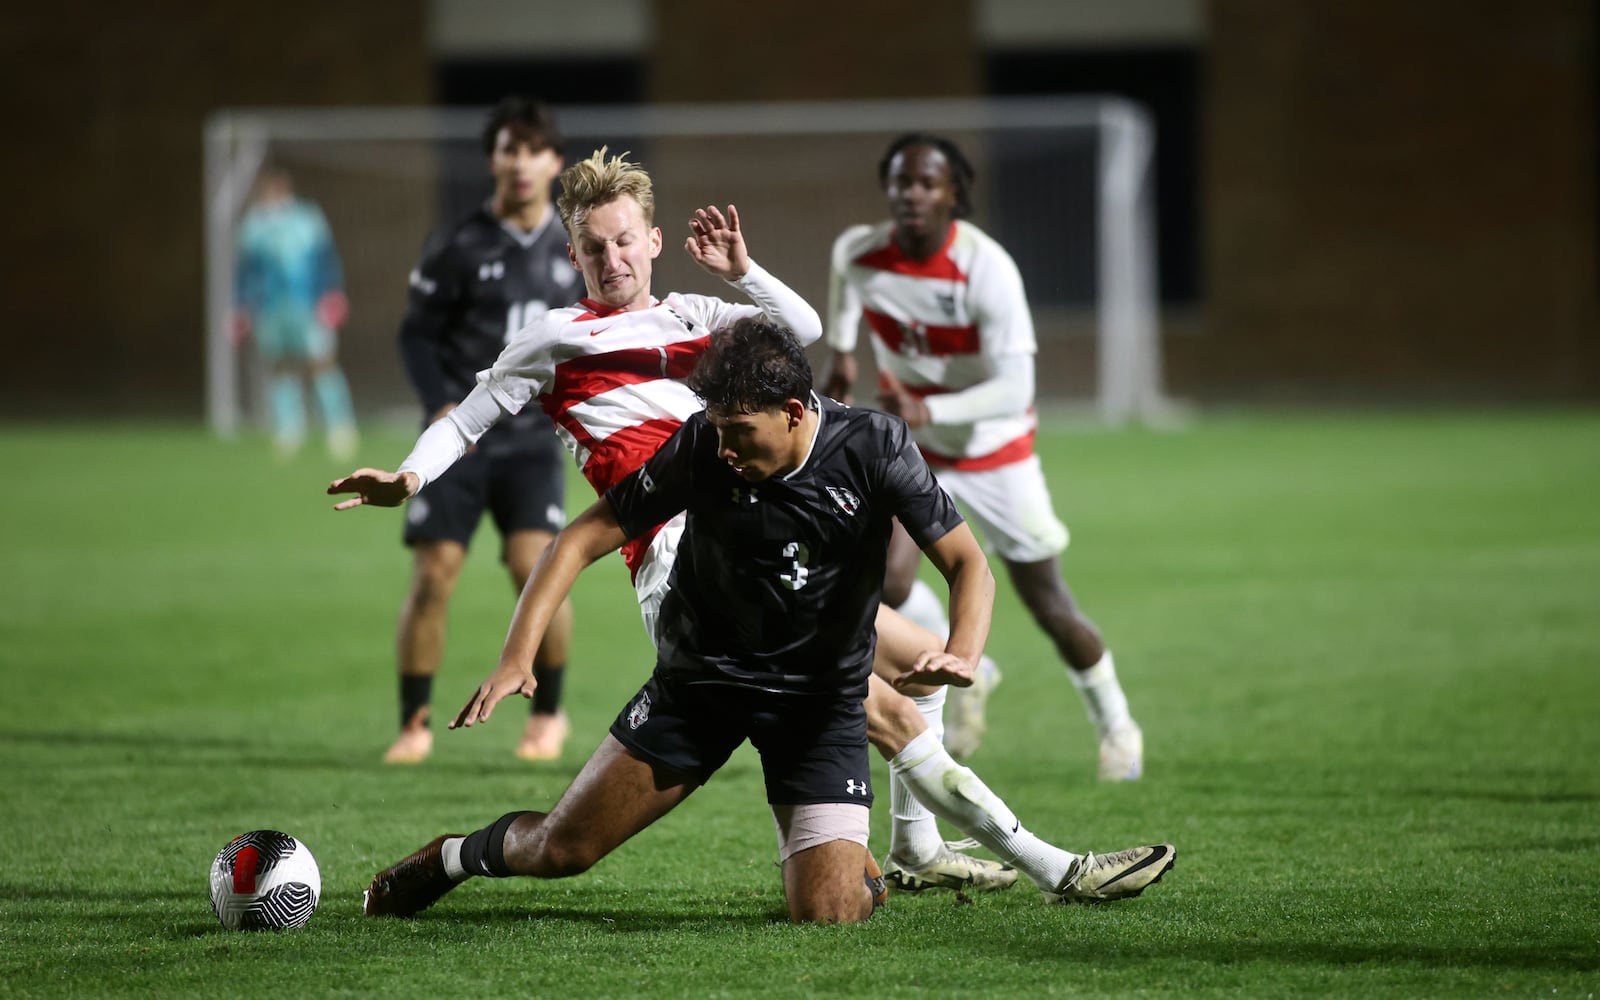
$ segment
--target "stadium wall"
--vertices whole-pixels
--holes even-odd
[[[1208,401],[1600,400],[1600,319],[1597,315],[1595,10],[1587,0],[1421,0],[1403,5],[1376,0],[1209,0],[1203,59],[1203,271],[1200,307],[1168,322],[1167,383],[1173,394]],[[203,410],[200,138],[206,114],[220,107],[428,104],[435,91],[425,0],[189,4],[166,0],[131,8],[86,0],[10,5],[0,17],[0,65],[13,137],[0,161],[9,206],[0,416],[200,416]],[[780,4],[734,4],[727,0],[656,0],[647,85],[653,100],[948,96],[974,92],[978,54],[968,0],[920,4],[915,18],[881,13],[896,5],[852,4],[842,16],[792,15]]]

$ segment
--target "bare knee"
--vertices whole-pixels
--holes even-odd
[[[419,546],[416,553],[408,602],[417,611],[440,610],[447,606],[460,574],[464,557],[458,546],[444,546],[438,543],[429,543],[425,546]]]
[[[874,675],[869,682],[869,692],[865,704],[868,722],[868,739],[886,760],[891,759],[922,732],[927,729],[927,723],[913,701]]]

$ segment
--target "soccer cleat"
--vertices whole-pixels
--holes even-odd
[[[883,873],[869,852],[864,871],[864,882],[871,895],[874,913],[887,902],[888,891]]]
[[[984,655],[980,660],[973,684],[964,688],[951,686],[947,688],[944,716],[945,730],[943,741],[945,747],[953,757],[964,760],[976,752],[986,731],[985,708],[988,696],[1003,678],[992,658]]]
[[[1054,891],[1042,891],[1047,902],[1061,904],[1111,901],[1135,897],[1148,887],[1159,881],[1175,862],[1176,850],[1172,844],[1160,844],[1133,848],[1105,855],[1086,854],[1077,860]]]
[[[433,743],[433,736],[430,730],[424,727],[409,727],[402,730],[399,736],[383,756],[383,762],[390,764],[414,764],[422,762],[430,755]]]
[[[1100,740],[1099,779],[1107,781],[1130,781],[1139,779],[1142,774],[1143,746],[1141,729],[1131,721],[1106,733]]]
[[[967,846],[964,841],[961,845],[942,844],[939,852],[929,863],[914,866],[897,861],[892,854],[885,859],[884,880],[898,891],[915,892],[938,888],[996,891],[1010,887],[1017,880],[1017,872],[1009,865],[960,853],[953,846]]]
[[[560,757],[565,741],[570,731],[570,724],[564,711],[552,714],[542,713],[530,715],[526,724],[523,736],[515,751],[517,757],[530,761],[543,761],[554,760]]]
[[[447,838],[464,836],[458,833],[439,836],[417,851],[377,874],[364,893],[363,913],[367,916],[409,917],[429,907],[457,884],[446,874],[441,847]]]

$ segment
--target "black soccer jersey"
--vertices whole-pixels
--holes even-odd
[[[551,308],[569,305],[583,295],[580,276],[568,259],[566,234],[555,214],[536,232],[524,233],[502,222],[485,206],[455,224],[430,233],[420,261],[409,277],[408,305],[399,336],[405,369],[420,398],[426,421],[444,405],[462,400],[475,385],[477,372],[492,366],[506,344],[526,325]],[[490,452],[509,449],[529,440],[528,429],[537,429],[541,448],[554,436],[547,418],[536,408],[526,408],[520,414],[502,419],[478,444]]]
[[[787,693],[864,693],[876,643],[874,621],[882,587],[892,517],[896,515],[920,546],[933,543],[963,520],[922,459],[903,420],[874,410],[856,409],[812,395],[821,417],[811,451],[801,466],[786,476],[753,483],[740,478],[718,454],[717,432],[702,412],[690,418],[639,471],[625,478],[605,494],[630,537],[686,509],[687,522],[658,624],[658,672],[690,682],[728,683]]]

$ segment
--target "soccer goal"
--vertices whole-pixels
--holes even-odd
[[[725,293],[680,250],[692,209],[711,203],[739,205],[752,255],[824,312],[830,244],[843,228],[887,215],[875,170],[885,148],[896,135],[912,129],[944,133],[961,145],[976,169],[973,220],[1012,252],[1025,280],[1037,328],[1040,406],[1085,408],[1108,423],[1157,422],[1170,410],[1162,390],[1152,172],[1155,135],[1150,117],[1140,106],[1120,98],[1010,99],[557,107],[569,163],[604,145],[647,166],[657,183],[657,220],[666,238],[654,281],[656,289]],[[492,189],[478,138],[488,109],[372,109],[303,110],[230,109],[212,115],[204,133],[207,303],[207,415],[212,429],[226,435],[263,418],[261,375],[251,353],[237,348],[229,337],[236,229],[252,180],[268,157],[290,170],[299,192],[323,206],[343,259],[352,314],[340,340],[340,355],[362,417],[419,416],[398,359],[396,337],[405,302],[407,276],[431,227],[470,211]],[[875,375],[863,349],[863,377]]]

